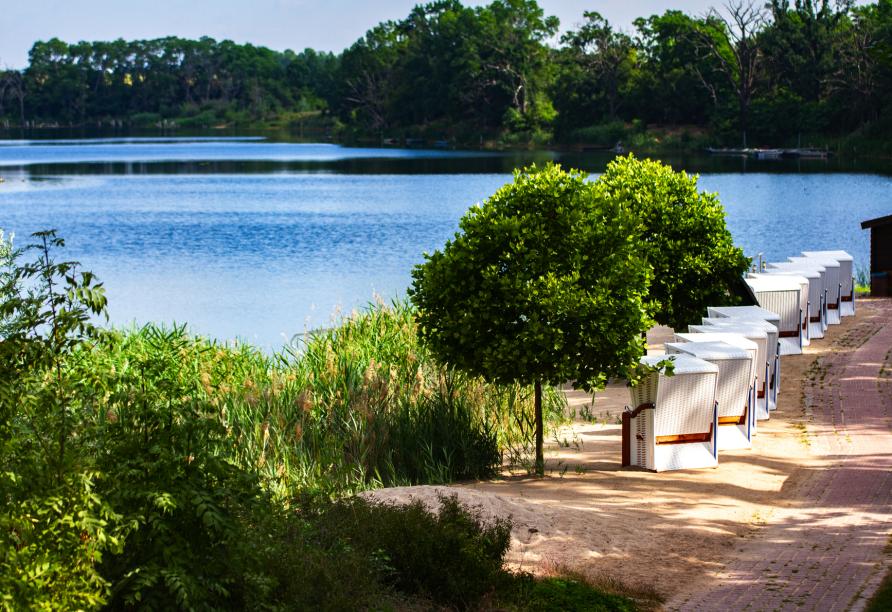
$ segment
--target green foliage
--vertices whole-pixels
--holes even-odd
[[[543,381],[554,385],[569,380],[586,389],[600,387],[609,377],[625,375],[643,353],[642,333],[650,324],[643,305],[650,272],[635,243],[638,221],[622,201],[602,197],[580,172],[563,172],[557,165],[515,172],[514,180],[462,217],[459,234],[413,270],[412,301],[417,305],[421,336],[440,359],[460,369],[503,383]]]
[[[16,252],[14,246],[14,235],[5,236],[3,230],[0,228],[0,303],[4,303],[15,295],[17,288],[17,284],[14,271]],[[13,321],[10,319],[11,315],[0,312],[0,338],[4,337],[8,334],[12,332]]]
[[[19,472],[5,471],[0,483],[0,610],[39,609],[54,610],[95,609],[107,602],[111,584],[96,568],[105,554],[117,552],[122,540],[115,527],[119,518],[95,491],[97,474],[69,472],[51,488],[35,487],[25,479],[33,477],[43,480],[39,468],[30,470],[20,464],[14,468]],[[4,469],[9,469],[8,457],[3,457]]]
[[[413,309],[399,302],[392,307],[378,305],[348,318],[334,329],[310,334],[293,352],[270,357],[248,346],[225,346],[190,335],[182,328],[163,330],[150,326],[126,333],[114,332],[104,344],[79,355],[79,375],[91,379],[89,387],[113,401],[129,397],[132,385],[146,379],[148,397],[189,398],[188,411],[209,410],[225,427],[230,441],[229,456],[240,465],[262,473],[265,485],[279,497],[316,494],[331,496],[381,485],[449,482],[458,479],[487,477],[502,464],[503,458],[522,462],[530,447],[531,391],[518,385],[494,385],[437,364],[418,338]],[[563,395],[548,388],[545,407],[554,420],[564,407]],[[168,363],[169,367],[146,370],[141,364]]]
[[[0,358],[0,609],[95,609],[101,607],[163,609],[323,609],[368,608],[413,597],[469,604],[499,579],[507,534],[485,528],[456,504],[447,503],[437,517],[419,509],[362,509],[357,501],[329,508],[326,499],[386,483],[439,482],[490,475],[514,447],[529,448],[530,389],[515,385],[495,386],[436,364],[418,339],[412,308],[377,306],[332,330],[310,336],[300,350],[270,358],[247,346],[222,346],[187,334],[183,328],[164,329],[152,326],[129,332],[109,332],[94,326],[106,307],[103,286],[74,262],[56,262],[54,254],[64,243],[46,231],[22,254],[3,241]],[[563,406],[562,396],[550,389],[547,405],[556,415]],[[438,576],[442,555],[455,560],[448,573]],[[381,528],[375,531],[351,521],[359,514]],[[412,551],[412,540],[433,553],[425,560]],[[305,500],[313,500],[315,510],[304,511]]]
[[[879,587],[867,605],[866,612],[882,612],[886,610],[892,609],[892,571],[888,571]]]
[[[528,575],[519,574],[514,576],[500,589],[496,598],[499,604],[499,609],[514,611],[531,610],[571,610],[581,612],[632,612],[637,609],[631,601],[625,597],[600,592],[579,579],[558,577],[541,579],[537,580]]]
[[[616,121],[623,106],[628,102],[638,61],[635,47],[629,35],[617,31],[597,12],[585,11],[584,21],[577,30],[567,32],[561,39],[565,45],[558,54],[561,64],[560,78],[556,82],[552,92],[559,115],[559,123],[562,131],[566,133],[571,127],[591,124],[594,119],[606,122]]]
[[[626,139],[630,132],[622,121],[614,121],[612,122],[575,129],[570,132],[566,137],[570,142],[597,145],[604,147],[611,147]]]
[[[595,184],[595,189],[602,198],[638,217],[642,230],[637,248],[652,270],[648,301],[658,323],[680,329],[704,314],[707,306],[729,303],[732,299],[729,290],[749,267],[749,261],[733,243],[730,233],[726,228],[724,211],[716,195],[698,191],[697,178],[655,161],[638,159],[631,155],[612,161]]]
[[[341,502],[327,508],[318,521],[328,530],[354,547],[371,555],[377,555],[385,569],[384,579],[400,592],[422,596],[443,604],[463,609],[473,606],[503,574],[502,563],[510,542],[510,523],[501,519],[485,525],[479,515],[461,506],[455,497],[440,497],[438,511],[431,514],[420,501],[400,507],[354,499]]]
[[[245,586],[232,557],[233,546],[244,536],[243,514],[251,515],[260,506],[261,486],[257,475],[231,461],[227,431],[214,407],[201,397],[199,381],[182,357],[189,339],[148,329],[145,340],[152,350],[130,354],[127,361],[107,370],[95,359],[74,364],[84,384],[84,401],[99,408],[95,445],[103,451],[94,461],[109,481],[128,484],[104,490],[105,499],[118,513],[127,538],[121,551],[106,558],[100,570],[113,585],[112,607],[140,605],[155,609],[215,607],[242,599]],[[92,351],[103,356],[101,345]]]
[[[105,293],[89,272],[79,272],[75,262],[55,262],[52,251],[64,244],[53,232],[41,232],[27,250],[35,254],[34,261],[19,265],[18,254],[5,244],[0,321],[4,322],[0,344],[0,573],[0,602],[7,610],[39,605],[57,609],[88,608],[104,603],[110,584],[96,569],[104,554],[118,550],[121,542],[114,511],[95,490],[103,478],[84,457],[90,433],[75,402],[78,382],[67,375],[66,363],[80,345],[97,341],[100,336],[90,317],[104,313]]]
[[[751,144],[811,146],[840,141],[841,151],[882,154],[890,132],[888,119],[892,92],[892,0],[877,0],[869,4],[826,0],[772,0],[766,3],[730,3],[699,17],[674,10],[635,19],[633,34],[617,30],[597,12],[582,11],[553,46],[558,20],[546,14],[536,0],[497,0],[471,7],[457,0],[439,0],[415,6],[404,19],[380,23],[338,55],[308,49],[297,53],[207,38],[67,43],[55,38],[33,44],[27,69],[0,71],[0,119],[14,123],[84,124],[111,120],[148,127],[164,120],[183,127],[204,128],[219,125],[286,126],[293,113],[318,112],[320,129],[347,139],[368,141],[411,134],[477,145],[482,139],[513,145],[544,145],[555,133],[562,142],[574,142],[574,133],[592,126],[640,119],[652,127],[692,126],[709,132],[709,144],[738,144],[743,134]],[[867,139],[868,148],[853,149]]]

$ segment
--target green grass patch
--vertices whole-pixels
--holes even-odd
[[[606,593],[577,578],[561,577],[535,578],[527,574],[515,574],[510,577],[494,597],[498,609],[512,611],[537,611],[570,610],[581,612],[631,612],[638,609],[634,601],[624,596]]]
[[[866,612],[887,612],[892,609],[892,571],[889,571],[876,592],[867,605]]]

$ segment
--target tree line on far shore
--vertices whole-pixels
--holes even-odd
[[[560,24],[533,0],[494,0],[486,6],[469,7],[456,0],[441,0],[416,6],[404,20],[382,22],[341,53],[280,51],[210,38],[67,43],[57,39],[35,42],[26,69],[0,71],[0,122],[7,126],[94,125],[209,127],[220,125],[298,125],[309,119],[319,121],[341,138],[434,138],[466,143],[485,138],[511,144],[548,142],[609,144],[656,127],[714,144],[818,144],[846,138],[881,143],[892,127],[892,0],[856,5],[853,0],[771,0],[765,5],[736,0],[698,16],[675,10],[636,19],[632,31],[619,30],[595,11],[587,11],[560,36]]]

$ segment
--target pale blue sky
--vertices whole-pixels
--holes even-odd
[[[195,38],[204,35],[267,46],[276,50],[312,48],[322,50],[341,51],[379,21],[404,17],[418,1],[408,0],[0,0],[0,66],[19,68],[26,66],[28,50],[36,40],[45,40],[55,36],[67,41],[153,38],[168,35]],[[659,13],[671,7],[699,15],[723,0],[675,0],[669,3],[650,0],[539,0],[546,12],[560,17],[562,28],[571,27],[580,20],[583,10],[597,10],[618,26],[629,30],[634,17]],[[485,4],[483,0],[467,0],[467,4]]]

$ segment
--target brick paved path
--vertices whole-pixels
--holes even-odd
[[[892,545],[888,539],[892,525],[892,299],[871,303],[870,315],[859,313],[857,322],[833,345],[839,349],[818,358],[804,386],[806,416],[812,417],[808,429],[812,452],[824,460],[824,465],[808,473],[796,490],[785,493],[793,498],[788,508],[781,509],[754,537],[738,547],[734,559],[712,577],[706,590],[686,595],[668,603],[669,610],[818,610],[823,611],[862,610],[892,563]]]

